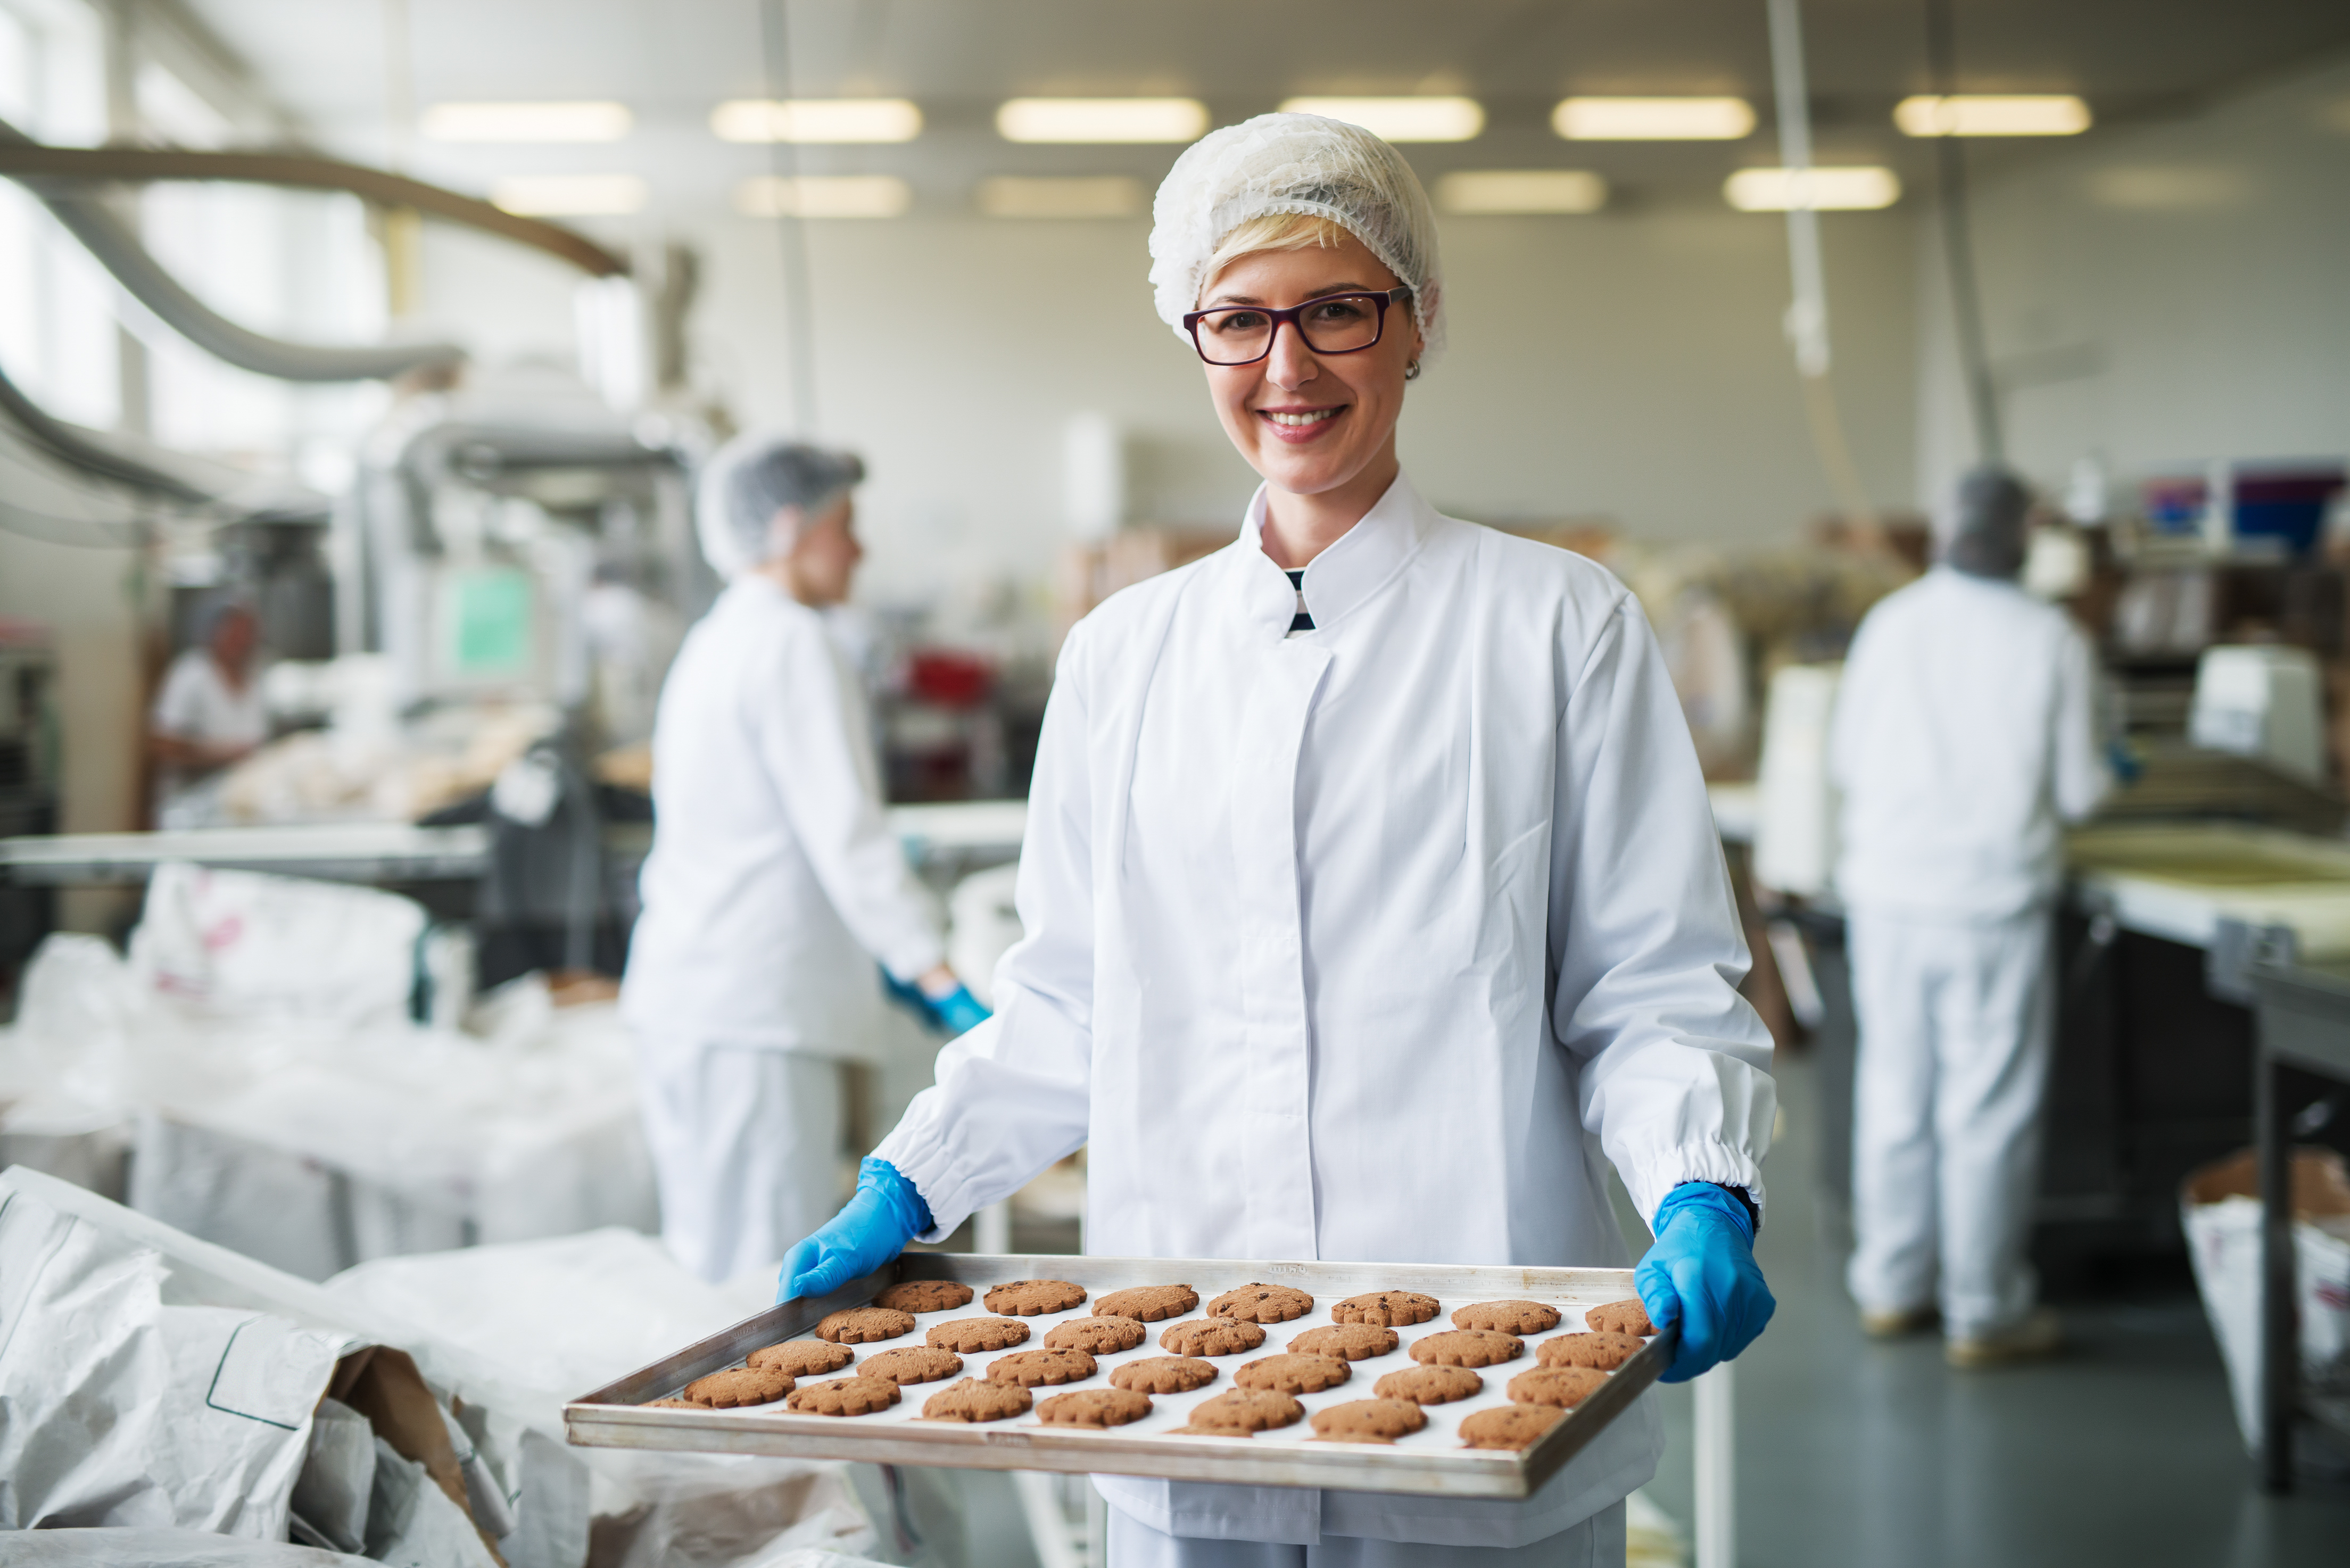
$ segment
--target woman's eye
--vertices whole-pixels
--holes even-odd
[[[1262,331],[1266,319],[1262,313],[1252,311],[1234,311],[1209,317],[1210,330],[1221,334],[1245,333]]]
[[[1365,311],[1361,302],[1352,299],[1322,302],[1314,307],[1313,316],[1317,322],[1336,325],[1350,324],[1363,319]]]

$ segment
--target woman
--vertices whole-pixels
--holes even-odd
[[[1640,1272],[1650,1314],[1682,1327],[1679,1377],[1739,1351],[1771,1312],[1749,1248],[1773,1106],[1767,1033],[1733,989],[1747,965],[1693,748],[1650,632],[1621,585],[1579,557],[1439,515],[1399,472],[1394,433],[1407,389],[1441,342],[1441,288],[1428,199],[1398,152],[1357,127],[1276,114],[1218,131],[1184,153],[1158,194],[1152,273],[1161,316],[1197,350],[1223,429],[1264,481],[1230,547],[1112,597],[1071,633],[1044,727],[1017,899],[1026,936],[998,969],[996,1020],[941,1054],[938,1078],[866,1164],[857,1199],[786,1261],[785,1293],[816,1294],[947,1229],[1080,1144],[1089,1144],[1088,1242],[1122,1255],[1602,1265],[1621,1258],[1598,1161],[1610,1158],[1660,1236]],[[1101,1478],[1117,1565],[1402,1562],[1621,1561],[1623,1496],[1652,1473],[1661,1434],[1645,1401],[1523,1504]]]
[[[819,612],[846,599],[861,549],[854,535],[851,489],[864,475],[857,457],[770,438],[746,438],[714,459],[700,517],[704,553],[731,583],[685,639],[661,690],[652,737],[656,829],[622,991],[623,1013],[639,1037],[640,1085],[667,1242],[687,1266],[712,1281],[774,1261],[837,1202],[843,1111],[837,1058],[866,1054],[881,1023],[873,962],[920,997],[936,1018],[966,1026],[984,1014],[944,963],[936,917],[884,822],[862,697]]]

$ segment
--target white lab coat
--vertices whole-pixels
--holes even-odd
[[[621,998],[625,1018],[639,1031],[712,1037],[829,1055],[869,1055],[882,1005],[875,961],[908,981],[941,962],[943,951],[937,914],[885,822],[863,697],[818,615],[763,577],[747,576],[732,584],[686,638],[661,691],[652,742],[656,837],[640,876],[642,912],[636,926]]]
[[[1734,989],[1748,965],[1689,731],[1646,623],[1623,586],[1581,557],[1437,514],[1401,477],[1360,523],[1306,567],[1302,590],[1318,629],[1285,639],[1297,596],[1261,548],[1262,493],[1232,546],[1116,596],[1071,632],[1043,729],[1016,901],[1026,935],[996,972],[997,1015],[941,1053],[938,1078],[877,1151],[916,1183],[943,1233],[1080,1145],[1089,1145],[1088,1247],[1108,1254],[1571,1265],[1624,1262],[1599,1161],[1612,1159],[1644,1214],[1682,1180],[1730,1182],[1756,1195],[1775,1106],[1766,1030]],[[1310,1543],[1324,1535],[1504,1546],[1543,1539],[1607,1507],[1652,1473],[1661,1438],[1646,1401],[1532,1501],[1506,1503],[1097,1478],[1113,1503],[1172,1534]]]
[[[775,1260],[837,1206],[842,1102],[832,1062],[791,1062],[782,1055],[873,1058],[889,1037],[875,961],[909,981],[940,962],[943,949],[934,910],[886,826],[862,693],[818,615],[763,577],[734,582],[685,639],[661,691],[653,732],[655,839],[639,880],[642,902],[622,987],[622,1012],[638,1036],[641,1104],[660,1192],[664,1239],[683,1262],[712,1280]]]
[[[2048,907],[2063,877],[2062,824],[2092,812],[2109,783],[2097,746],[2095,672],[2087,645],[2064,614],[2008,583],[1939,568],[1885,599],[1866,617],[1846,662],[1829,740],[1832,774],[1844,794],[1843,851],[1836,878],[1847,908],[1859,1048],[1854,1095],[1854,1246],[1846,1283],[1864,1309],[1892,1314],[1939,1304],[1949,1334],[1964,1339],[1994,1334],[2022,1319],[2036,1292],[2026,1252],[2051,1037]]]
[[[1846,658],[1831,731],[1829,765],[1844,797],[1838,888],[1846,905],[1936,919],[2000,919],[2050,899],[2063,878],[2062,823],[2088,815],[2110,784],[2097,745],[2095,670],[2088,645],[2061,609],[2032,597],[2014,585],[1939,567],[1878,603],[1865,618]]]

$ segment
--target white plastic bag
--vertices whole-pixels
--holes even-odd
[[[404,1018],[415,986],[418,942],[427,925],[422,907],[400,896],[338,884],[166,862],[156,867],[131,946],[132,967],[157,992],[220,1011],[359,1023]]]
[[[2227,1369],[2238,1420],[2248,1449],[2259,1442],[2262,1328],[2260,1304],[2262,1213],[2252,1152],[2247,1151],[2192,1172],[2182,1188],[2182,1216],[2196,1278]],[[2329,1150],[2301,1149],[2294,1154],[2294,1242],[2301,1369],[2304,1397],[2350,1398],[2350,1179],[2341,1156]]]

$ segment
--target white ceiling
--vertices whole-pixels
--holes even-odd
[[[1175,149],[1015,148],[996,139],[989,119],[997,101],[1019,94],[1188,93],[1206,99],[1220,123],[1248,116],[1299,91],[1467,91],[1487,103],[1490,129],[1476,142],[1410,150],[1425,175],[1460,167],[1596,167],[1631,198],[1714,191],[1728,170],[1773,157],[1767,130],[1738,144],[1567,145],[1547,130],[1548,108],[1565,92],[1740,93],[1764,104],[1770,78],[1762,0],[791,0],[787,40],[762,36],[760,0],[406,0],[415,100],[618,98],[635,110],[638,130],[621,144],[562,148],[414,149],[416,171],[476,191],[499,174],[565,171],[639,172],[653,182],[658,207],[677,209],[721,200],[741,176],[771,169],[774,153],[718,143],[706,130],[710,106],[728,96],[884,94],[917,99],[929,122],[923,138],[904,147],[803,150],[798,168],[902,173],[925,204],[965,202],[970,182],[988,173],[1123,172],[1155,178]],[[2350,48],[2350,4],[2320,0],[1956,0],[1962,88],[2084,92],[2106,128],[2181,113],[2246,83]],[[388,0],[184,0],[316,140],[341,153],[376,162],[388,155]],[[1927,88],[1922,0],[1810,0],[1804,9],[1821,157],[1887,161],[1922,176],[1923,149],[1893,132],[1887,116],[1899,96]],[[1979,158],[2030,156],[2031,149],[1978,147]]]

